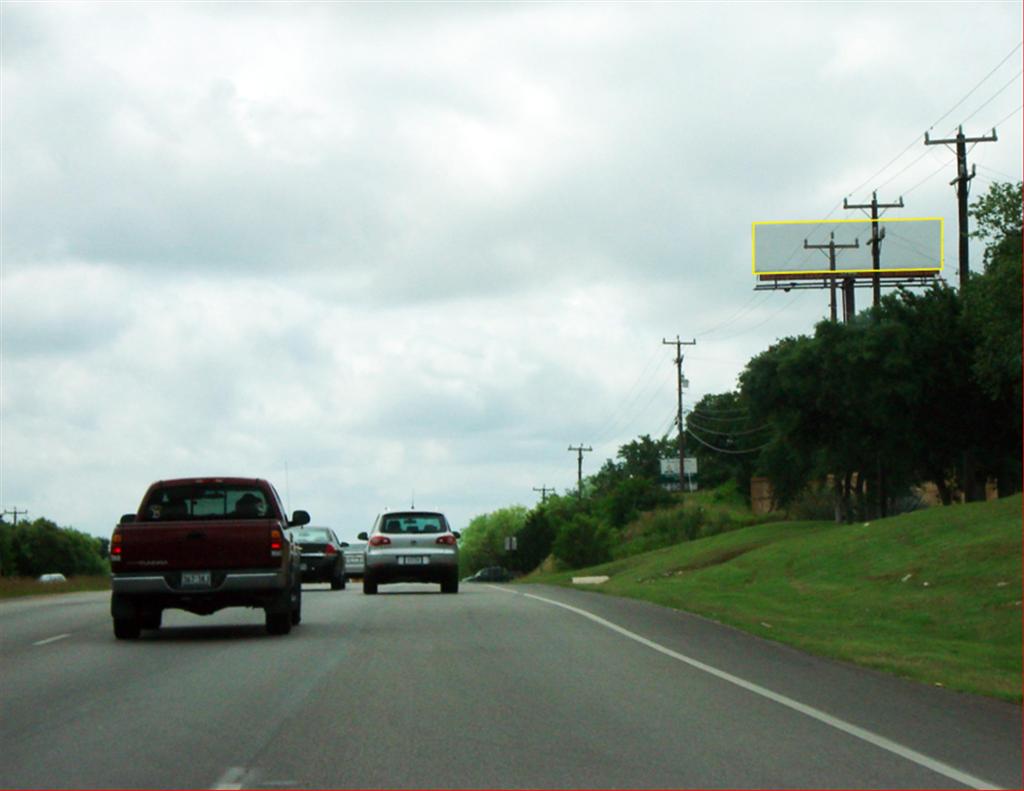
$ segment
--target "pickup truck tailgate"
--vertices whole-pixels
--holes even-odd
[[[244,569],[276,567],[281,565],[280,552],[276,558],[271,555],[272,531],[278,531],[277,542],[281,541],[282,526],[277,519],[223,520],[225,521],[139,523],[121,526],[122,558],[118,565],[118,572],[154,570],[219,569]]]

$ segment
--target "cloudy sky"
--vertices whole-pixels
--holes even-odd
[[[780,337],[809,331],[828,312],[827,292],[756,293],[750,267],[752,221],[854,217],[840,201],[906,199],[889,217],[946,217],[947,279],[955,283],[954,156],[944,146],[923,146],[923,132],[945,137],[961,121],[972,136],[998,129],[999,141],[976,146],[974,195],[993,182],[1021,179],[1021,3],[806,4],[642,3],[2,3],[2,280],[2,411],[0,504],[104,536],[155,479],[194,475],[253,475],[273,480],[288,504],[351,538],[384,507],[440,507],[459,528],[480,512],[539,499],[533,487],[574,487],[577,443],[593,445],[583,469],[592,473],[626,441],[670,431],[675,409],[673,350],[663,338],[697,338],[686,352],[687,402],[733,388],[746,361]]]

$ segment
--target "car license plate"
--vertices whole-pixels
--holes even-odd
[[[211,586],[211,572],[207,571],[201,572],[182,572],[181,583],[182,587],[205,587],[207,588]]]
[[[399,556],[399,565],[424,565],[428,563],[428,558],[424,556]]]

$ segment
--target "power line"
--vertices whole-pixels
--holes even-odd
[[[701,444],[713,451],[723,453],[736,455],[759,452],[773,443],[770,441],[756,448],[745,450],[733,450],[716,447],[705,441],[688,429],[687,433]]]
[[[720,431],[706,427],[692,421],[687,420],[687,427],[693,426],[703,432],[721,436],[745,436],[763,431],[770,427],[766,424],[753,429],[738,431]]]
[[[928,131],[933,130],[935,126],[947,117],[958,107],[965,101],[985,82],[1008,60],[1024,45],[1024,41],[1017,44],[1003,59],[955,104],[934,122],[929,126]]]
[[[1014,82],[1024,74],[1024,69],[1022,69],[1008,82],[973,112],[960,123],[964,124],[975,116],[979,112],[990,103]]]

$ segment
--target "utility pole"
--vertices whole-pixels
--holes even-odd
[[[539,488],[537,487],[532,487],[533,491],[541,492],[542,498],[542,503],[546,502],[546,497],[548,492],[553,492],[555,491],[554,487],[549,487],[543,486]]]
[[[843,203],[843,208],[847,210],[854,209],[871,209],[872,236],[868,244],[872,245],[872,267],[875,272],[880,271],[880,244],[885,235],[885,229],[878,227],[879,209],[898,208],[904,208],[902,195],[897,203],[878,203],[877,192],[873,191],[871,204],[849,204],[845,197]],[[873,278],[873,307],[878,308],[880,301],[880,277],[876,274]]]
[[[582,498],[582,457],[584,452],[591,452],[593,449],[589,446],[584,447],[581,443],[579,446],[569,446],[568,451],[576,451],[578,454],[578,498]]]
[[[685,382],[682,369],[683,355],[681,349],[682,345],[696,345],[695,339],[688,341],[681,341],[678,335],[674,341],[663,339],[663,345],[674,345],[676,349],[676,356],[674,360],[677,367],[677,416],[678,438],[679,468],[680,492],[685,491],[685,475],[684,471],[685,445],[685,431],[683,421],[683,409],[682,392]]]
[[[5,510],[1,513],[4,515],[13,515],[13,526],[16,526],[17,524],[19,514],[22,515],[27,515],[28,511],[26,510],[20,510],[16,507],[11,510]]]
[[[836,270],[836,249],[859,249],[859,239],[855,239],[854,244],[835,244],[834,239],[834,232],[830,232],[830,240],[828,244],[809,244],[806,238],[804,242],[804,249],[811,249],[828,250],[829,266],[831,272]],[[844,323],[853,317],[854,309],[853,278],[845,278],[843,285],[844,313]],[[834,275],[830,280],[830,315],[832,323],[837,321],[836,287]]]
[[[972,165],[971,173],[967,172],[967,156],[966,143],[993,142],[997,140],[996,131],[993,127],[992,136],[972,137],[965,137],[962,126],[958,127],[957,138],[949,139],[931,140],[925,131],[925,145],[956,144],[957,168],[958,176],[949,183],[957,186],[959,239],[959,283],[962,294],[969,279],[968,218],[968,205],[969,181],[975,177],[976,168]]]

